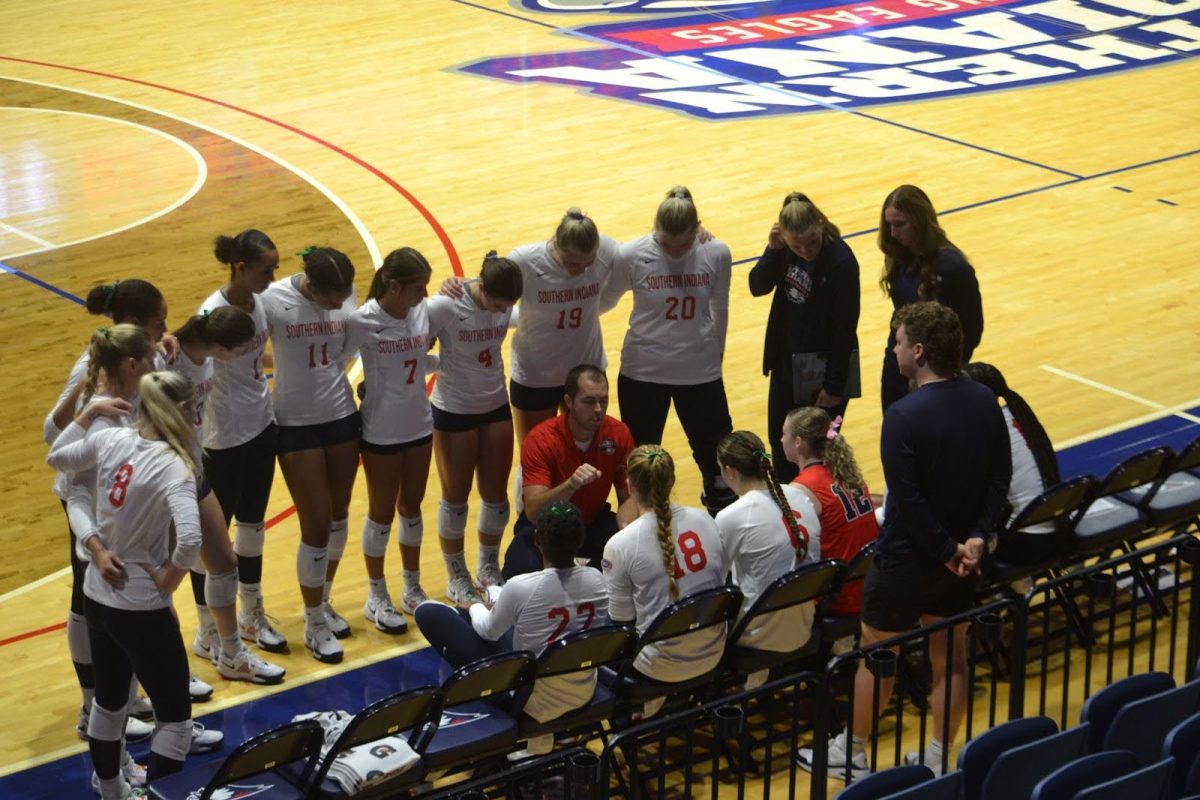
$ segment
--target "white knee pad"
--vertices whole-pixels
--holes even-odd
[[[348,538],[348,519],[337,520],[332,522],[329,529],[328,550],[328,556],[330,561],[339,561],[342,559]]]
[[[362,551],[365,556],[374,557],[385,557],[391,532],[391,525],[386,525],[376,522],[368,517],[364,522],[362,534]]]
[[[238,570],[234,569],[223,573],[215,574],[208,574],[205,586],[205,600],[208,607],[217,609],[231,607],[236,604],[238,581]]]
[[[420,547],[423,536],[423,521],[422,517],[417,517],[413,518],[401,516],[399,526],[399,545],[406,547]]]
[[[468,508],[468,504],[453,504],[443,500],[439,500],[438,517],[438,533],[443,539],[460,541],[465,538],[466,521]]]
[[[491,536],[498,536],[503,534],[509,521],[510,507],[507,502],[497,503],[483,502],[479,516],[478,527],[480,533]]]
[[[245,523],[238,521],[235,525],[234,550],[235,554],[242,557],[261,557],[263,554],[265,537],[264,526],[263,522],[253,523]]]
[[[301,541],[297,553],[297,573],[299,584],[306,588],[323,588],[328,564],[328,553],[326,547],[314,547]]]
[[[93,699],[87,732],[89,737],[98,741],[120,741],[124,735],[126,723],[126,711],[124,706],[116,710],[104,709]]]
[[[86,620],[83,615],[69,612],[67,622],[67,636],[70,655],[73,662],[80,664],[92,664],[91,648]]]
[[[187,720],[176,722],[158,722],[151,744],[151,751],[161,756],[177,761],[184,761],[190,749],[192,736],[192,720]]]

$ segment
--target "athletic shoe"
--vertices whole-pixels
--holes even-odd
[[[490,563],[486,563],[479,566],[476,575],[476,581],[481,587],[500,586],[504,585],[504,579],[498,565]]]
[[[238,617],[239,633],[242,639],[256,643],[259,648],[269,652],[284,652],[287,648],[287,641],[285,636],[272,625],[270,618],[266,615],[260,598],[258,603],[254,608],[241,612]]]
[[[343,656],[343,649],[326,622],[322,621],[311,625],[306,625],[304,638],[306,646],[317,660],[326,663],[341,663]]]
[[[450,579],[447,586],[446,595],[451,602],[459,606],[466,607],[481,600],[480,596],[476,587],[468,574],[454,576]]]
[[[126,741],[130,743],[136,743],[144,741],[150,738],[154,730],[154,724],[129,716],[126,722]]]
[[[208,729],[201,723],[193,721],[191,743],[189,749],[189,754],[197,754],[210,752],[219,748],[223,742],[223,732]]]
[[[200,703],[205,702],[211,699],[213,692],[212,686],[202,680],[196,674],[190,674],[189,679],[189,691],[191,702],[196,703]]]
[[[843,732],[829,740],[827,760],[827,777],[845,781],[847,760],[846,745],[847,733]],[[850,759],[850,782],[866,776],[869,772],[865,752],[855,752]],[[802,769],[811,772],[813,768],[813,758],[814,752],[812,748],[800,748],[797,753],[796,762]]]
[[[330,630],[337,639],[343,639],[349,637],[351,633],[350,627],[347,621],[339,614],[334,609],[329,601],[325,601],[323,607],[327,624]]]
[[[941,759],[932,755],[928,746],[924,753],[924,760],[922,760],[919,752],[908,752],[905,756],[905,764],[910,766],[917,765],[923,765],[927,767],[933,772],[935,777],[939,777],[943,775]]]
[[[154,711],[152,703],[146,695],[138,695],[131,708],[130,715],[144,721],[150,721],[154,719]]]
[[[230,680],[242,680],[257,684],[272,685],[282,683],[286,670],[251,653],[242,646],[233,657],[228,657],[223,653],[218,656],[217,671],[223,678]]]
[[[430,599],[421,586],[418,584],[412,586],[406,587],[403,594],[401,604],[401,609],[410,615],[414,614],[416,607]]]
[[[109,800],[133,800],[136,798],[144,798],[148,796],[146,790],[140,787],[136,788],[131,786],[128,780],[122,779],[117,794],[110,796]],[[93,772],[91,783],[92,790],[100,797],[104,798],[98,776]]]
[[[215,624],[207,627],[202,624],[196,631],[192,645],[192,650],[194,654],[206,659],[215,666],[220,650],[220,637]]]
[[[127,751],[123,751],[123,760],[121,766],[121,773],[129,789],[143,789],[146,785],[146,767],[135,762]],[[98,796],[102,794],[99,776],[93,771],[91,779],[91,787],[94,793]]]
[[[381,597],[369,596],[365,603],[363,612],[365,618],[373,623],[379,631],[389,634],[400,634],[406,632],[408,626],[407,622],[394,606],[390,597],[386,595]]]

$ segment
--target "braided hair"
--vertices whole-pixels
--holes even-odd
[[[640,445],[632,451],[627,460],[627,480],[641,498],[651,506],[657,521],[657,533],[664,566],[668,579],[670,596],[673,601],[679,599],[679,591],[675,575],[676,552],[672,528],[672,518],[670,504],[670,494],[675,482],[675,472],[673,460],[668,452],[658,445]]]
[[[725,436],[719,443],[716,451],[719,464],[730,467],[746,477],[758,478],[764,482],[772,498],[780,509],[792,540],[795,544],[796,560],[801,563],[808,555],[808,537],[800,526],[780,485],[776,480],[771,457],[760,438],[754,433],[747,431],[735,431]]]

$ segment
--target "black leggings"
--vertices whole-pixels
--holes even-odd
[[[720,440],[733,430],[723,380],[693,385],[669,385],[636,380],[619,373],[617,397],[622,421],[627,425],[637,445],[661,443],[670,405],[674,402],[677,415],[685,433],[695,462],[700,470],[706,489],[719,474],[716,456],[716,447]]]
[[[258,523],[264,519],[275,474],[277,426],[272,422],[264,431],[249,441],[231,448],[221,449],[206,449],[203,455],[204,471],[221,506],[227,526],[235,516],[239,522]]]
[[[77,538],[75,533],[70,527],[69,516],[68,519],[68,527],[69,561],[72,572],[72,581],[70,607],[71,612],[81,615],[85,613],[83,587],[87,564],[79,558],[76,550]],[[66,501],[61,501],[64,511],[66,511]]]
[[[798,473],[798,467],[787,460],[781,444],[782,427],[788,413],[801,404],[794,402],[792,374],[790,360],[786,364],[778,365],[772,369],[770,375],[768,399],[768,428],[765,440],[770,443],[775,474],[780,485],[790,483]],[[849,398],[844,398],[838,406],[825,409],[831,418],[844,415],[849,402]]]

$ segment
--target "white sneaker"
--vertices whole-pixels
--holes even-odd
[[[90,704],[83,704],[81,706],[75,729],[78,737],[82,740],[88,741],[88,729],[90,718]]]
[[[505,583],[500,568],[497,564],[485,563],[479,566],[476,575],[476,581],[481,587],[501,586]]]
[[[191,742],[189,750],[189,754],[196,754],[210,752],[219,748],[223,742],[223,732],[208,729],[201,723],[193,721]]]
[[[351,633],[350,627],[347,621],[339,614],[334,609],[329,601],[325,601],[323,607],[326,619],[326,623],[334,636],[338,639],[343,639],[349,637]]]
[[[917,765],[923,765],[927,767],[933,772],[935,777],[941,777],[943,773],[941,759],[940,757],[934,757],[927,745],[924,755],[924,760],[921,760],[919,752],[908,752],[905,756],[905,764],[910,766]]]
[[[466,607],[482,600],[469,574],[452,576],[448,583],[446,593],[449,600],[459,606]]]
[[[306,646],[317,660],[326,663],[341,663],[343,656],[343,650],[335,635],[330,629],[327,623],[322,621],[311,625],[306,625],[304,638]]]
[[[375,625],[379,631],[389,634],[400,634],[406,632],[408,627],[407,622],[394,606],[389,596],[385,595],[381,597],[369,596],[364,606],[364,617]]]
[[[215,624],[207,627],[202,624],[196,631],[192,645],[192,650],[194,654],[206,659],[211,663],[215,664],[220,651],[220,638]]]
[[[104,800],[131,800],[134,798],[143,798],[147,796],[145,788],[133,788],[127,780],[123,778],[119,781],[119,786],[116,793],[105,796],[98,775],[93,771],[91,782],[91,787],[94,793]]]
[[[217,671],[223,677],[229,680],[242,680],[257,684],[272,685],[282,683],[286,670],[269,662],[241,647],[237,653],[231,658],[220,653],[217,665]]]
[[[421,604],[428,601],[429,597],[420,585],[418,584],[412,586],[406,587],[402,596],[401,609],[406,613],[410,615],[414,614],[417,607]]]
[[[146,767],[135,762],[127,751],[123,751],[123,758],[121,766],[121,774],[129,789],[143,789],[146,785]],[[102,794],[100,780],[97,774],[93,771],[91,779],[91,787],[94,793],[98,796]],[[131,793],[124,796],[132,796]]]
[[[259,648],[269,652],[284,652],[287,647],[287,638],[273,626],[270,618],[266,615],[260,599],[257,605],[249,610],[245,610],[239,614],[238,621],[239,633],[242,639],[256,643]]]
[[[189,691],[191,702],[196,703],[200,703],[205,702],[211,699],[213,692],[212,686],[202,680],[196,674],[190,674],[189,679]]]
[[[147,696],[139,694],[133,704],[130,711],[130,715],[144,721],[149,721],[154,719],[154,711],[152,703]]]
[[[847,761],[846,742],[847,734],[843,732],[829,740],[827,760],[827,777],[845,781]],[[850,760],[850,783],[868,775],[869,771],[865,753],[860,751],[853,754]],[[800,748],[797,753],[796,762],[802,769],[811,772],[813,768],[813,758],[814,752],[812,748]]]
[[[129,716],[126,722],[126,741],[132,743],[140,742],[150,738],[154,730],[154,724]]]

